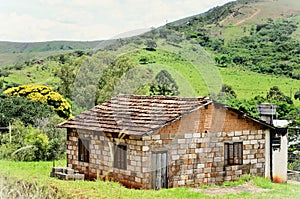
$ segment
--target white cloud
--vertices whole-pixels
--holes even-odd
[[[62,40],[94,40],[107,39],[124,32],[142,28],[157,27],[166,23],[166,19],[169,22],[185,17],[200,13],[207,10],[212,7],[230,1],[228,0],[212,0],[208,1],[190,0],[119,0],[74,0],[70,1],[60,0],[34,0],[22,1],[14,0],[2,2],[5,0],[0,0],[0,3],[6,6],[0,7],[0,40],[25,41]]]

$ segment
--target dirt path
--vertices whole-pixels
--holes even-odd
[[[244,192],[251,192],[255,193],[260,192],[266,192],[271,190],[273,189],[264,189],[254,185],[250,182],[242,185],[234,186],[222,186],[214,188],[200,189],[196,189],[193,191],[197,192],[201,192],[207,195],[214,196],[219,195],[232,194],[236,194]],[[289,184],[298,185],[300,186],[300,182],[294,181],[290,181],[290,179],[287,183]]]
[[[296,181],[288,180],[287,184],[288,182],[288,184],[299,185],[300,187],[300,182]]]
[[[245,184],[236,186],[220,187],[215,188],[199,189],[195,189],[195,192],[201,192],[207,195],[213,196],[217,195],[232,194],[236,194],[244,192],[256,192],[254,193],[261,192],[265,192],[270,190],[272,189],[264,189],[248,183]]]
[[[251,19],[256,16],[256,15],[260,13],[261,10],[259,9],[257,9],[255,13],[254,13],[250,16],[241,20],[234,24],[235,25],[239,25]]]

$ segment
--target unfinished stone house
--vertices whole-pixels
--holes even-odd
[[[84,174],[86,179],[102,178],[106,177],[123,184],[127,187],[145,189],[154,189],[215,184],[219,184],[223,182],[237,180],[242,174],[250,174],[267,177],[280,182],[286,182],[286,166],[287,160],[284,159],[287,152],[286,129],[279,129],[273,126],[270,122],[256,119],[242,112],[215,102],[207,98],[186,98],[163,96],[146,96],[120,95],[81,114],[57,126],[67,129],[67,166]]]

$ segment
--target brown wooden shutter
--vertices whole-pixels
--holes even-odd
[[[229,143],[224,143],[224,161],[225,165],[228,165],[229,163],[228,151],[229,149]]]

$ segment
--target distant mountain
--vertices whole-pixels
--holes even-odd
[[[58,41],[38,42],[10,42],[0,41],[0,54],[3,53],[33,53],[51,51],[72,50],[84,50],[91,49],[95,48],[100,41]]]

